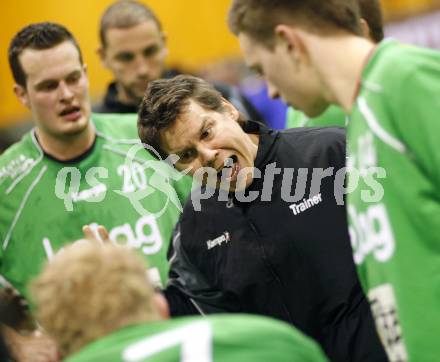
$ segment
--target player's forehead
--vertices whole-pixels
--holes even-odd
[[[28,81],[39,82],[45,79],[61,79],[74,71],[82,69],[78,50],[73,43],[69,41],[66,41],[54,47],[42,50],[27,48],[21,53],[19,58],[21,66],[26,75]]]
[[[132,27],[124,28],[109,28],[106,33],[107,49],[113,52],[127,51],[125,52],[141,50],[157,44],[161,42],[163,36],[156,23],[152,20],[146,20]]]

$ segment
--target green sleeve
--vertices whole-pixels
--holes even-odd
[[[182,206],[182,209],[185,204],[191,191],[192,185],[192,177],[188,175],[186,175],[176,181],[174,181],[173,187],[175,188],[176,192]]]
[[[317,127],[336,126],[345,127],[347,117],[343,110],[339,107],[334,105],[330,105],[320,116],[314,118],[310,118],[306,116],[303,112],[296,110],[291,107],[288,108],[286,119],[286,128],[309,127]]]
[[[305,115],[305,114],[291,107],[288,107],[286,117],[286,127],[287,129],[292,128],[302,127],[306,124],[308,119]]]
[[[392,117],[399,137],[403,142],[410,157],[414,157],[415,161],[423,171],[438,184],[440,181],[440,148],[439,144],[440,126],[440,54],[429,58],[424,58],[423,64],[418,64],[412,69],[408,71],[406,75],[400,78],[401,85],[397,88],[398,92],[393,93],[390,107],[393,113]]]
[[[307,121],[307,127],[325,127],[330,126],[335,127],[333,126],[346,127],[346,122],[347,116],[343,110],[343,109],[338,106],[334,105],[330,105],[321,115],[315,118],[311,118],[311,119]]]

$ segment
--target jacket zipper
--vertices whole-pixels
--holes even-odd
[[[277,282],[279,286],[280,291],[283,290],[283,286],[280,278],[274,268],[269,261],[264,248],[260,239],[260,237],[253,223],[248,219],[248,222],[251,227],[252,230],[257,237],[257,238],[261,252],[262,252],[263,260],[266,266],[269,270]],[[291,324],[292,323],[293,325],[293,321],[288,308],[285,302],[285,299],[282,292],[279,292],[284,310]]]

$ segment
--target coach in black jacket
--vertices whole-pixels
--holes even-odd
[[[243,122],[238,112],[205,82],[194,77],[180,76],[173,79],[156,81],[151,84],[142,103],[139,115],[139,133],[142,141],[154,146],[162,155],[177,154],[179,159],[175,166],[179,169],[190,169],[190,173],[196,175],[205,167],[212,167],[214,174],[203,179],[207,186],[193,193],[192,198],[186,205],[174,236],[170,257],[171,268],[169,285],[165,292],[173,315],[197,313],[234,312],[252,313],[275,317],[290,323],[318,341],[332,361],[387,361],[378,339],[367,301],[360,287],[353,261],[347,228],[345,207],[336,203],[343,200],[340,193],[344,177],[345,156],[345,135],[343,130],[335,128],[296,129],[283,132],[270,130],[255,122]],[[240,173],[245,174],[246,167],[256,167],[247,177],[240,178]]]

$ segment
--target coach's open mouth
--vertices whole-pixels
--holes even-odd
[[[224,180],[229,182],[234,181],[236,181],[238,174],[240,170],[240,166],[238,162],[238,157],[235,155],[233,155],[224,160],[224,166],[217,172],[217,176],[220,180]]]

